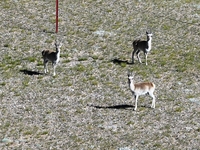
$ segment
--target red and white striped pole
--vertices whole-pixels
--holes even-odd
[[[58,33],[58,0],[56,0],[56,33]]]

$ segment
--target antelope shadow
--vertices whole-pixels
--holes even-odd
[[[118,105],[108,106],[104,106],[92,105],[88,105],[89,107],[93,107],[99,109],[123,109],[132,108],[135,106],[131,105],[121,104],[123,105]]]
[[[120,65],[123,64],[132,65],[134,63],[130,62],[126,61],[128,60],[122,60],[115,58],[116,59],[112,59],[111,62],[114,62],[112,63]]]
[[[122,109],[135,108],[135,106],[133,105],[122,104],[120,105],[106,106],[91,105],[89,105],[89,104],[86,106],[92,107],[98,109]],[[145,105],[142,105],[138,107],[151,108],[151,107]]]
[[[31,75],[29,76],[36,75],[42,75],[44,74],[36,71],[33,71],[25,69],[19,71],[23,73],[26,75]]]

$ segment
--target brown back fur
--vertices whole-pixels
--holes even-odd
[[[149,89],[152,87],[156,88],[155,87],[155,85],[151,82],[145,82],[141,83],[135,83],[134,86],[135,84],[135,89],[139,88],[146,89],[148,88]]]

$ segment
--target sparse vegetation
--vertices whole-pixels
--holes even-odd
[[[196,0],[181,0],[171,3],[167,1],[153,0],[155,1],[131,0],[105,1],[101,0],[59,0],[59,33],[55,35],[55,1],[41,0],[5,0],[0,2],[1,23],[0,34],[1,39],[0,64],[0,119],[0,145],[1,149],[116,149],[120,150],[143,149],[199,149],[199,120],[200,114],[199,109],[200,105],[199,80],[200,59],[199,53],[200,47],[199,34],[200,3]],[[151,98],[141,96],[138,103],[138,110],[133,112],[134,102],[128,86],[127,70],[134,72],[136,81],[151,81],[155,83],[156,108],[150,110]],[[153,32],[152,49],[148,56],[148,66],[136,62],[131,66],[132,41],[136,39],[146,40],[145,31],[150,28]],[[53,78],[51,66],[48,73],[43,75],[43,61],[41,57],[42,50],[55,48],[53,44],[56,39],[62,40],[63,45],[61,49],[61,60],[56,70],[57,75]],[[142,63],[145,59],[141,52]]]

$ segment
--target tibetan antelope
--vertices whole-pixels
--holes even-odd
[[[62,45],[61,43],[59,44],[58,45],[56,41],[55,43],[56,49],[56,51],[48,50],[43,50],[42,53],[43,60],[44,62],[43,61],[44,65],[44,73],[46,74],[48,72],[48,68],[47,66],[49,61],[53,62],[52,63],[53,69],[53,76],[54,76],[56,75],[55,70],[56,66],[58,63],[60,59],[60,49]]]
[[[151,49],[151,45],[152,37],[153,34],[149,32],[146,31],[147,39],[147,41],[135,40],[133,42],[133,49],[134,49],[132,53],[132,62],[134,65],[134,56],[135,52],[137,56],[139,62],[142,63],[140,57],[139,58],[140,51],[143,51],[145,56],[146,62],[146,66],[147,64],[147,56]]]
[[[134,83],[134,79],[133,74],[132,76],[129,72],[128,75],[128,81],[130,88],[131,91],[135,99],[135,107],[134,109],[136,112],[137,106],[138,97],[141,95],[143,95],[148,94],[153,98],[151,108],[155,108],[155,97],[153,93],[155,89],[155,84],[151,82],[150,82]]]

